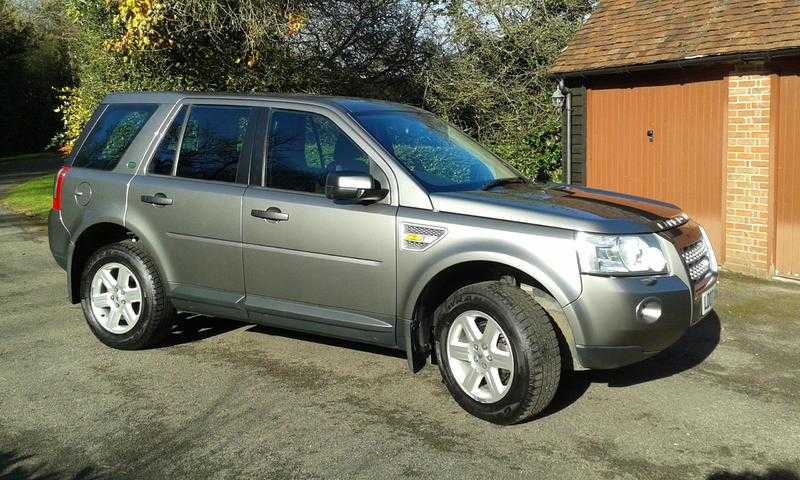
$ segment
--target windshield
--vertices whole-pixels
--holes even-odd
[[[459,130],[434,116],[423,112],[393,111],[364,112],[355,116],[356,120],[430,192],[463,191],[480,189],[495,180],[519,178],[519,174],[505,164],[497,157]]]

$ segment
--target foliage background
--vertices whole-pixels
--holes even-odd
[[[0,0],[0,155],[24,152],[40,151],[48,145],[53,135],[60,127],[60,119],[55,110],[59,102],[57,90],[72,82],[69,65],[66,59],[66,45],[60,37],[59,17],[64,14],[61,6],[47,0],[34,9],[26,10],[7,0]]]
[[[548,68],[591,10],[593,2],[553,0],[529,1],[485,0],[478,1],[453,0],[446,5],[446,16],[450,24],[443,46],[426,74],[426,106],[455,123],[487,145],[529,177],[542,180],[560,176],[560,113],[552,107],[550,98],[556,84],[548,74]]]
[[[57,52],[69,67],[68,81],[50,82],[60,90],[59,109],[63,123],[54,142],[69,146],[104,95],[111,91],[164,90],[302,93],[362,96],[400,101],[432,110],[464,129],[530,177],[546,179],[560,176],[559,113],[550,106],[549,97],[555,85],[546,70],[592,8],[593,1],[585,0],[289,0],[45,0],[37,10],[61,11]]]

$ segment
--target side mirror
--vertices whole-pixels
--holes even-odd
[[[370,175],[359,172],[348,171],[330,172],[326,177],[325,190],[326,197],[333,200],[338,203],[354,204],[358,203],[365,204],[377,202],[385,198],[388,193],[387,189],[380,188],[380,186]]]

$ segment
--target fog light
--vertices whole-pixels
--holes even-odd
[[[637,317],[642,321],[649,324],[654,323],[659,320],[662,314],[662,304],[660,300],[655,298],[647,298],[642,301],[637,308]]]

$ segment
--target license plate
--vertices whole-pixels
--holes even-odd
[[[717,285],[715,284],[708,290],[702,294],[701,299],[701,310],[703,317],[714,307],[715,299],[716,299]]]

